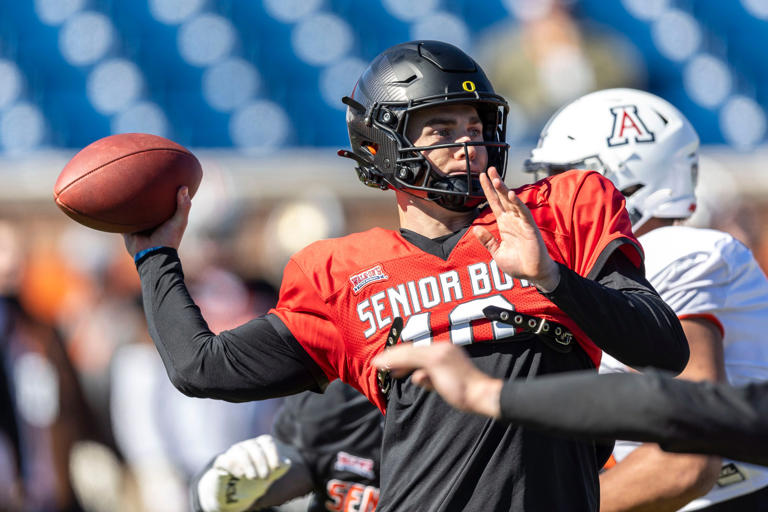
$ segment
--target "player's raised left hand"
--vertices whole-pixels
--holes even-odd
[[[506,186],[495,168],[491,166],[486,174],[480,174],[480,181],[488,203],[496,217],[501,240],[497,240],[488,230],[480,226],[475,227],[473,231],[478,240],[484,245],[503,272],[515,278],[528,280],[544,291],[550,291],[557,287],[560,277],[559,268],[549,254],[540,232],[528,207]]]

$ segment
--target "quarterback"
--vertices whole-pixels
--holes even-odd
[[[725,232],[678,225],[692,214],[696,205],[695,193],[699,139],[690,122],[672,105],[653,94],[631,89],[610,89],[589,94],[562,108],[546,125],[528,163],[528,170],[554,174],[565,168],[593,168],[611,180],[625,196],[634,231],[645,250],[646,275],[653,286],[678,315],[690,345],[690,362],[679,378],[697,380],[729,381],[733,385],[768,381],[768,343],[763,334],[768,327],[768,280],[749,250]],[[616,464],[601,475],[601,510],[676,510],[695,498],[703,496],[687,505],[683,510],[715,510],[721,505],[748,511],[759,496],[768,501],[768,469],[730,460],[663,454],[657,446],[618,441],[613,454]],[[600,373],[629,371],[628,367],[607,354],[601,361]]]
[[[679,373],[688,361],[688,347],[678,319],[643,276],[642,250],[633,235],[623,197],[607,179],[596,172],[565,173],[513,191],[503,183],[507,151],[505,139],[508,104],[495,92],[478,63],[456,47],[435,41],[417,41],[394,46],[373,59],[345,101],[351,150],[339,153],[356,161],[358,177],[368,186],[394,191],[401,230],[375,229],[313,244],[295,254],[285,268],[278,303],[267,315],[214,336],[187,294],[177,252],[191,204],[185,189],[180,189],[176,215],[149,235],[125,235],[126,245],[138,265],[149,329],[174,384],[188,395],[249,401],[322,388],[337,377],[360,391],[386,415],[383,434],[379,511],[534,510],[598,510],[598,471],[604,455],[594,443],[554,437],[457,411],[406,379],[392,380],[372,364],[372,359],[398,338],[421,345],[449,343],[463,346],[477,366],[497,377],[529,379],[543,374],[597,368],[602,350],[633,367],[655,366]]]

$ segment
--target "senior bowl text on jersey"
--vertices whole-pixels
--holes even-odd
[[[527,281],[514,279],[500,271],[495,260],[467,265],[461,272],[454,270],[388,286],[385,290],[376,293],[358,303],[356,309],[359,318],[363,325],[365,338],[369,338],[378,330],[386,328],[391,324],[394,317],[403,316],[407,321],[401,335],[402,339],[420,344],[425,344],[444,336],[445,332],[434,332],[430,321],[431,309],[441,305],[453,306],[448,312],[449,335],[451,343],[463,345],[482,340],[503,338],[515,334],[515,327],[492,321],[493,332],[491,337],[476,323],[473,330],[472,322],[484,319],[483,308],[492,305],[509,309],[515,308],[501,293],[488,296],[492,292],[502,292],[516,287],[531,287]],[[463,301],[472,297],[477,299]],[[445,322],[436,322],[439,326]]]

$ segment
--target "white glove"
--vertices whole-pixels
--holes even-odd
[[[237,443],[215,459],[213,465],[199,480],[197,488],[200,505],[204,512],[241,512],[247,510],[251,505],[265,494],[272,483],[282,477],[289,470],[291,463],[290,459],[281,456],[277,446],[270,435],[264,435]]]

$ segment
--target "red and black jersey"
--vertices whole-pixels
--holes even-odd
[[[688,346],[678,320],[643,276],[640,249],[631,234],[621,195],[599,174],[580,171],[563,174],[517,190],[532,212],[553,257],[562,268],[558,289],[544,295],[527,283],[504,276],[468,229],[433,240],[404,229],[399,233],[378,229],[312,245],[292,258],[285,272],[279,303],[271,313],[219,334],[212,333],[187,293],[177,252],[167,247],[144,256],[137,261],[149,330],[175,386],[188,395],[240,401],[268,398],[320,387],[338,377],[359,389],[386,414],[383,432],[379,512],[410,510],[437,511],[478,510],[598,510],[600,451],[592,442],[557,437],[452,409],[437,395],[415,386],[408,378],[393,380],[387,401],[378,391],[370,358],[384,348],[384,339],[395,316],[405,319],[403,337],[416,343],[451,342],[463,345],[472,362],[484,373],[507,380],[596,368],[598,346],[625,363],[638,367],[655,366],[680,372],[687,360]],[[578,338],[578,346],[566,354],[554,350],[533,333],[515,333],[510,327],[487,321],[478,311],[493,303],[564,323]],[[483,210],[473,222],[497,231],[492,213]]]
[[[384,412],[386,405],[377,389],[376,371],[369,361],[381,351],[393,319],[399,316],[405,320],[402,339],[420,344],[450,342],[463,345],[507,338],[515,335],[514,327],[486,320],[482,311],[486,306],[494,305],[559,322],[569,328],[595,365],[599,364],[600,351],[574,321],[528,282],[512,278],[501,271],[485,249],[468,229],[445,260],[425,252],[408,241],[398,232],[377,228],[342,238],[317,242],[296,254],[286,266],[278,306],[271,312],[278,316],[306,351],[324,371],[329,380],[340,378],[356,387]],[[518,189],[517,193],[530,209],[553,259],[583,276],[589,275],[607,247],[618,242],[628,257],[640,268],[642,259],[624,207],[624,199],[608,180],[593,171],[561,174]],[[488,207],[472,223],[483,226],[498,237],[496,219]]]

